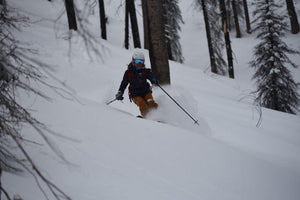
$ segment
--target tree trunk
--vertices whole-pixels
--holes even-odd
[[[126,49],[129,49],[129,10],[127,0],[125,3],[125,38],[124,45]]]
[[[6,12],[7,7],[6,4],[6,0],[0,0],[0,5],[4,6],[3,7],[4,12]]]
[[[1,198],[2,194],[2,184],[1,180],[2,176],[2,169],[0,165],[0,200],[3,198]],[[1,1],[3,0],[0,0]]]
[[[99,0],[99,9],[100,19],[101,35],[102,39],[108,40],[107,39],[106,24],[106,20],[105,9],[104,2],[103,0]]]
[[[232,0],[226,0],[225,4],[226,14],[227,22],[228,26],[228,30],[231,31],[231,6],[230,1]],[[227,3],[227,7],[226,5]]]
[[[233,60],[232,53],[230,37],[228,30],[227,17],[225,2],[224,0],[220,0],[220,7],[222,18],[222,26],[224,34],[225,40],[226,49],[228,62],[228,68],[229,76],[230,78],[234,78]]]
[[[251,33],[251,29],[250,20],[249,13],[248,9],[247,0],[243,0],[244,11],[245,15],[246,25],[246,32],[250,34]]]
[[[69,28],[70,30],[72,29],[76,31],[77,29],[77,25],[75,13],[74,4],[73,0],[65,0],[65,4],[67,13]]]
[[[149,49],[149,32],[148,15],[148,11],[147,0],[142,0],[142,6],[143,16],[143,20],[144,36],[144,47],[145,49]]]
[[[286,0],[287,9],[290,20],[291,26],[291,31],[294,35],[295,34],[299,33],[299,23],[297,17],[297,15],[295,9],[293,0]]]
[[[137,21],[135,5],[134,0],[126,0],[128,4],[128,6],[131,22],[132,33],[134,44],[134,48],[141,48],[141,46],[139,34],[138,25]]]
[[[150,35],[150,43],[149,41],[150,46],[149,51],[150,55],[151,67],[155,76],[161,84],[170,84],[170,75],[169,68],[168,55],[165,34],[164,25],[163,8],[163,4],[162,0],[147,0],[148,10],[149,23]]]
[[[205,0],[201,0],[203,12],[205,24],[206,29],[206,33],[208,45],[209,52],[210,56],[211,72],[216,73],[217,73],[217,70],[215,62],[215,58],[213,49],[212,45],[212,41],[211,37],[209,20],[207,12],[206,3],[206,1]]]
[[[236,36],[237,38],[241,38],[241,33],[240,29],[238,16],[236,6],[236,1],[234,0],[230,1],[232,2],[232,6],[234,17],[236,32]]]

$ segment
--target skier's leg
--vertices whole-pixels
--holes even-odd
[[[132,99],[135,104],[139,107],[141,115],[144,117],[145,117],[146,113],[147,115],[148,109],[148,105],[144,98],[139,96],[135,97]]]
[[[144,98],[151,109],[152,108],[157,108],[158,106],[158,105],[154,100],[152,94],[153,93],[149,93],[145,95]]]

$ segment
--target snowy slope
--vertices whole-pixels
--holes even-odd
[[[256,127],[260,115],[252,103],[253,98],[249,93],[253,90],[254,86],[250,79],[253,71],[247,65],[251,58],[251,50],[256,41],[253,35],[238,39],[232,38],[232,43],[236,56],[235,70],[236,80],[211,74],[208,69],[209,61],[202,15],[192,8],[192,1],[180,1],[185,23],[182,32],[182,41],[184,56],[186,60],[185,64],[170,62],[171,77],[172,85],[163,87],[200,122],[200,126],[196,126],[159,88],[153,88],[155,98],[160,106],[158,110],[150,114],[149,120],[137,119],[138,109],[134,104],[129,102],[125,91],[124,102],[115,102],[108,106],[104,103],[114,98],[127,64],[130,60],[133,50],[123,50],[123,9],[116,10],[120,2],[116,0],[106,1],[109,19],[108,30],[108,41],[101,41],[102,60],[92,55],[92,61],[79,38],[75,36],[72,40],[72,48],[69,52],[69,42],[65,39],[68,35],[65,14],[55,24],[52,20],[60,14],[62,2],[57,0],[52,3],[38,0],[12,0],[8,3],[21,9],[34,23],[18,34],[18,38],[29,43],[40,52],[39,58],[55,67],[55,77],[67,84],[73,93],[72,100],[63,98],[51,89],[40,86],[53,100],[49,102],[39,98],[20,94],[20,98],[24,106],[34,110],[33,114],[52,129],[70,139],[49,135],[70,163],[63,162],[44,144],[43,140],[28,127],[24,128],[23,133],[26,138],[35,140],[42,145],[25,145],[45,175],[53,181],[75,200],[109,199],[152,200],[200,199],[213,200],[217,199],[240,200],[280,200],[284,199],[295,200],[300,199],[300,117],[262,108],[262,124]],[[12,194],[19,194],[25,199],[39,200],[43,197],[29,174],[18,176],[6,173],[3,176],[4,187]],[[90,29],[98,38],[99,32],[97,9],[91,19]],[[288,35],[287,42],[295,48],[299,49],[299,36]],[[300,81],[299,69],[295,69],[295,79]],[[293,56],[294,61],[300,65],[300,56]],[[140,33],[142,33],[142,21],[139,16]],[[50,77],[49,82],[57,85]],[[161,120],[166,123],[159,123],[154,120]],[[149,58],[145,65],[150,66]]]

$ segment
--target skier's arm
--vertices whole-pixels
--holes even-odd
[[[147,79],[150,80],[151,83],[154,84],[158,84],[158,82],[156,78],[154,76],[151,70],[149,69],[147,72]]]
[[[128,72],[127,70],[124,74],[123,78],[118,91],[121,91],[122,93],[123,94],[129,82],[128,79]]]

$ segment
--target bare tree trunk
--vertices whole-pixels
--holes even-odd
[[[230,37],[228,29],[227,18],[227,16],[225,2],[224,0],[220,0],[220,8],[222,16],[222,26],[224,34],[225,39],[226,51],[227,51],[228,67],[229,76],[230,78],[234,78],[233,60],[232,53]]]
[[[0,165],[0,200],[3,198],[1,198],[2,194],[2,180],[1,182],[2,174],[2,169]],[[3,0],[0,0],[1,1]]]
[[[69,27],[70,31],[72,29],[76,31],[77,29],[77,25],[75,13],[74,4],[73,0],[65,0],[65,5],[67,13]]]
[[[162,0],[147,0],[148,10],[149,23],[150,35],[150,46],[149,51],[150,55],[151,67],[155,76],[161,84],[170,84],[170,76],[167,47],[165,36],[163,10],[163,4]]]
[[[4,9],[8,8],[6,6],[6,0],[0,0],[0,5],[4,6],[3,7],[3,9]]]
[[[107,39],[106,24],[107,18],[106,20],[105,9],[104,2],[103,0],[99,0],[99,11],[100,19],[101,35],[102,39],[108,40]]]
[[[145,49],[149,49],[149,32],[148,15],[148,11],[147,0],[142,0],[142,4],[143,16],[143,20],[144,36],[144,47]]]
[[[210,27],[208,15],[207,13],[206,2],[205,0],[201,0],[203,12],[205,24],[206,29],[206,33],[208,45],[209,52],[210,56],[211,72],[216,73],[217,73],[217,70],[215,62],[215,58],[213,49],[212,44],[211,34],[210,31]]]
[[[291,26],[291,31],[294,35],[295,34],[299,33],[299,23],[297,17],[297,15],[295,9],[293,0],[286,0],[287,9],[290,20]]]
[[[135,5],[134,0],[126,0],[126,3],[128,3],[128,7],[131,21],[132,34],[134,43],[134,48],[141,48],[139,33],[137,20],[136,13]]]
[[[126,49],[129,49],[129,10],[127,0],[125,3],[125,38],[124,45]]]
[[[245,15],[246,25],[246,32],[250,34],[251,33],[251,29],[250,20],[249,13],[248,9],[247,0],[243,0],[244,11]]]
[[[241,38],[241,33],[240,29],[238,16],[236,6],[236,2],[235,0],[231,0],[233,13],[234,14],[234,18],[236,31],[236,36],[237,38]]]
[[[231,6],[230,1],[232,0],[225,0],[226,2],[225,1],[226,15],[228,27],[228,30],[231,31]],[[227,3],[227,7],[226,5]]]

